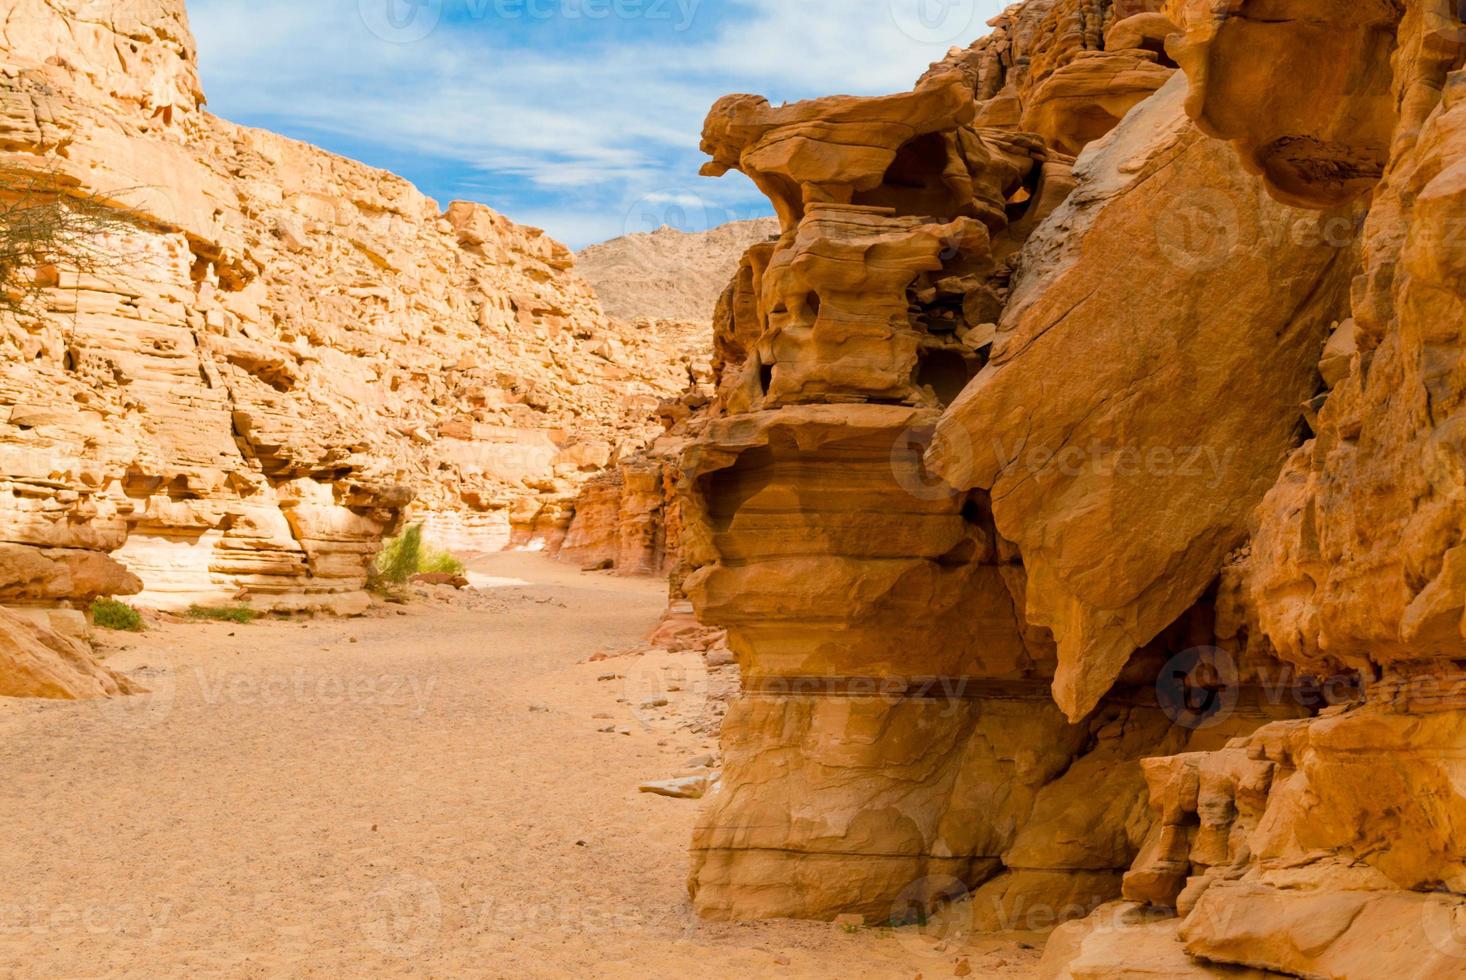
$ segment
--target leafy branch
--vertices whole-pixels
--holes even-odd
[[[56,172],[0,166],[0,312],[23,317],[37,317],[42,313],[45,290],[59,286],[61,269],[72,271],[80,276],[101,275],[118,266],[120,257],[114,242],[107,242],[107,236],[129,232],[136,227],[119,210],[99,198],[67,186],[67,181]]]

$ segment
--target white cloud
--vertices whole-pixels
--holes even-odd
[[[867,94],[903,90],[954,42],[967,43],[985,29],[968,25],[997,11],[997,0],[719,0],[703,0],[695,16],[721,15],[720,28],[686,34],[648,31],[644,40],[552,48],[517,45],[491,25],[442,23],[425,39],[404,45],[385,41],[368,31],[359,7],[389,0],[192,0],[190,7],[207,89],[221,114],[248,121],[273,120],[353,141],[432,158],[522,189],[486,203],[527,222],[538,212],[551,233],[577,244],[605,229],[641,221],[624,218],[641,205],[764,210],[747,181],[700,179],[696,173],[701,122],[713,101],[729,91],[763,92],[777,101],[837,92]],[[491,11],[496,0],[441,0],[447,10]],[[952,38],[919,38],[923,10]]]

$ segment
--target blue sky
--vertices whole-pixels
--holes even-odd
[[[778,103],[834,93],[879,94],[908,89],[930,62],[986,33],[985,22],[1006,6],[1002,0],[247,0],[191,0],[189,7],[210,108],[225,118],[287,134],[404,175],[443,204],[455,199],[479,200],[524,223],[538,225],[575,247],[668,223],[691,231],[772,212],[743,176],[699,178],[698,134],[709,106],[724,93],[754,91]]]

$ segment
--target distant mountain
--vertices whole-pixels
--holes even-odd
[[[700,323],[710,322],[717,300],[732,277],[744,252],[752,245],[780,233],[777,219],[771,217],[724,225],[703,233],[688,233],[665,227],[651,233],[632,234],[584,249],[577,256],[577,272],[594,286],[608,315],[624,320],[642,317]]]

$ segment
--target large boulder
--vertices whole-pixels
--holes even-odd
[[[83,644],[34,623],[4,608],[0,608],[0,697],[84,700],[143,693],[136,685],[98,663]]]
[[[1321,215],[1280,206],[1242,169],[1229,149],[1199,132],[1185,116],[1186,81],[1179,76],[1079,160],[1077,191],[1028,239],[990,363],[942,418],[928,461],[949,483],[990,491],[998,530],[1020,548],[1028,576],[1026,616],[1053,631],[1061,653],[1054,695],[1071,720],[1085,716],[1109,689],[1131,656],[1194,605],[1218,577],[1228,553],[1248,540],[1248,519],[1305,431],[1302,406],[1318,389],[1317,364],[1332,325],[1345,315],[1354,259],[1353,212]]]

